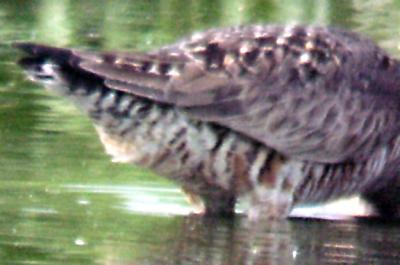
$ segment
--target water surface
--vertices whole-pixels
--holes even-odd
[[[39,87],[27,81],[15,64],[18,54],[8,45],[15,40],[29,40],[56,45],[99,50],[150,50],[172,42],[191,32],[208,28],[247,23],[289,23],[298,22],[340,26],[357,31],[369,36],[394,55],[400,58],[400,3],[395,1],[333,1],[289,0],[277,1],[243,0],[159,1],[137,0],[133,1],[1,0],[0,7],[0,264],[172,264],[250,264],[399,264],[400,234],[399,224],[364,220],[326,221],[300,219],[280,222],[248,223],[243,217],[232,220],[204,218],[188,214],[190,210],[178,188],[173,184],[145,170],[133,166],[112,164],[106,156],[88,119],[79,113],[69,102],[51,95]]]

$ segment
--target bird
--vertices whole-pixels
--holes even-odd
[[[54,47],[30,42],[17,42],[12,45],[26,54],[17,62],[32,81],[39,83],[54,93],[67,98],[90,117],[102,143],[114,162],[128,163],[149,169],[176,182],[194,203],[199,205],[206,216],[234,216],[237,201],[245,197],[249,202],[245,210],[249,218],[254,220],[287,218],[294,206],[319,203],[354,195],[360,195],[372,204],[380,216],[393,218],[398,217],[400,206],[396,195],[400,182],[397,177],[400,158],[400,63],[367,37],[349,30],[332,26],[258,24],[215,28],[195,33],[153,51],[137,52],[108,52]]]

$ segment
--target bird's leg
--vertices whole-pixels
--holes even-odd
[[[303,181],[305,176],[302,170],[302,163],[291,161],[286,162],[282,159],[278,159],[272,160],[271,165],[263,168],[257,178],[257,184],[250,193],[250,204],[248,212],[248,216],[250,220],[269,219],[283,219],[288,217],[294,205],[297,201],[296,190]]]
[[[259,187],[251,194],[250,205],[247,214],[249,219],[253,221],[264,219],[283,219],[287,218],[293,206],[293,195],[289,193],[279,192],[269,190],[264,187]]]
[[[208,189],[203,189],[199,192],[200,191],[194,191],[191,187],[184,186],[182,189],[187,196],[190,203],[196,207],[197,209],[201,209],[200,212],[208,216],[217,216],[230,217],[234,215],[236,200],[235,195],[231,193],[221,189],[213,187],[209,187]]]

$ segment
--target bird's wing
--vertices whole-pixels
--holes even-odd
[[[177,106],[185,111],[194,119],[212,122],[229,128],[275,149],[283,154],[298,159],[329,163],[366,159],[377,146],[388,142],[398,132],[399,106],[400,68],[397,62],[390,58],[370,41],[342,30],[300,26],[289,28],[274,26],[256,26],[209,31],[153,53],[143,54],[97,54],[74,51],[74,55],[80,60],[79,67],[103,78],[107,86],[156,101]]]

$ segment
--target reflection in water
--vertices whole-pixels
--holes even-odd
[[[190,216],[182,219],[181,228],[170,240],[162,242],[163,246],[144,258],[133,261],[125,261],[115,257],[116,248],[112,250],[114,258],[106,258],[104,264],[156,264],[175,265],[179,264],[186,265],[196,264],[219,265],[265,265],[288,264],[398,264],[397,260],[400,256],[397,252],[399,237],[392,240],[388,239],[376,238],[376,234],[363,233],[363,228],[374,227],[386,232],[395,230],[395,225],[383,228],[380,224],[369,223],[361,224],[351,223],[307,221],[297,220],[277,222],[255,223],[248,222],[246,219],[226,220]]]
[[[184,222],[180,239],[175,245],[176,253],[171,255],[171,259],[166,264],[208,264],[212,265],[231,264],[291,264],[296,258],[298,251],[294,240],[291,236],[290,229],[291,231],[290,223],[286,221],[279,223],[274,222],[261,224],[254,224],[248,223],[244,220],[239,220],[236,222],[222,222],[217,220],[188,217]]]
[[[77,193],[87,193],[108,194],[116,196],[123,200],[123,204],[117,207],[131,213],[138,214],[178,216],[187,215],[197,211],[192,205],[184,204],[184,197],[180,188],[174,188],[157,185],[138,185],[133,186],[109,185],[92,185],[70,184],[63,187],[66,192]],[[338,200],[328,203],[317,205],[305,205],[295,208],[290,215],[292,217],[331,220],[353,220],[355,216],[360,217],[366,217],[373,216],[372,208],[359,197],[351,197]],[[240,208],[247,208],[245,199],[243,200],[237,210],[237,213],[244,213]],[[85,200],[79,200],[79,204],[87,204],[91,202]]]
[[[68,185],[64,186],[65,191],[73,193],[87,193],[108,194],[116,196],[123,200],[122,205],[116,205],[116,207],[135,214],[139,214],[175,216],[187,215],[193,211],[192,207],[184,203],[182,193],[179,188],[169,188],[158,185],[145,186],[143,185],[130,186],[104,185],[79,185],[76,184],[72,185]]]
[[[32,186],[26,197],[21,196],[25,191],[8,186],[8,188],[0,187],[0,264],[59,264],[152,265],[190,265],[194,264],[215,265],[313,264],[399,264],[400,236],[397,223],[380,223],[369,220],[361,221],[321,221],[298,219],[277,222],[270,221],[255,223],[239,216],[233,220],[206,218],[197,215],[179,216],[164,215],[163,209],[158,209],[158,214],[139,214],[127,206],[127,202],[146,207],[148,201],[144,202],[140,193],[146,190],[151,193],[150,189],[142,188],[133,189],[120,186],[78,186],[68,185],[65,189],[55,190]],[[167,200],[166,194],[159,188],[155,188],[153,192],[159,192],[159,197]],[[158,207],[168,207],[175,202],[165,202]],[[128,193],[137,195],[128,197]]]

